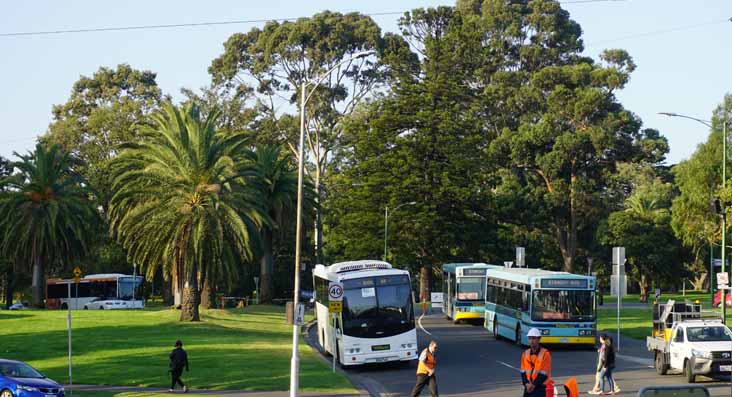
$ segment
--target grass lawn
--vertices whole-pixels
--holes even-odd
[[[142,393],[132,392],[101,391],[73,391],[73,396],[76,397],[159,397],[175,395],[182,394],[179,388],[176,393],[152,393],[146,392]],[[69,395],[68,389],[66,394]],[[206,396],[211,397],[211,394]]]
[[[85,384],[169,387],[168,356],[176,339],[181,339],[189,355],[191,372],[184,372],[183,379],[194,388],[260,391],[288,390],[291,353],[292,326],[285,324],[284,308],[272,306],[251,306],[246,309],[216,310],[203,311],[201,323],[178,323],[179,312],[167,309],[150,309],[135,311],[73,311],[73,378],[75,384]],[[28,362],[51,378],[63,383],[68,383],[66,311],[0,311],[0,358],[14,359]],[[300,388],[306,391],[355,392],[349,381],[339,374],[332,374],[329,367],[320,361],[301,338],[300,353]]]
[[[651,334],[652,326],[652,306],[653,296],[650,296],[650,301],[647,308],[634,308],[626,309],[621,307],[620,319],[621,333],[626,336],[637,339],[644,339]],[[661,298],[661,302],[665,303],[669,299],[673,299],[679,302],[683,302],[687,299],[692,302],[699,300],[702,305],[702,310],[712,310],[719,311],[720,309],[712,308],[711,303],[711,297],[709,293],[691,292],[687,292],[685,297],[681,294],[662,294]],[[598,309],[598,318],[597,325],[598,329],[609,330],[617,329],[617,310],[614,308],[606,308],[604,309]],[[629,295],[623,298],[623,303],[639,303],[639,297],[636,293],[635,295]],[[606,307],[613,307],[617,301],[617,299],[606,294],[604,301]],[[727,307],[727,324],[732,324],[732,308]]]

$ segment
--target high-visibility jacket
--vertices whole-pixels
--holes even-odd
[[[428,348],[425,348],[419,358],[417,371],[417,375],[429,375],[429,371],[434,371],[436,364],[436,360],[433,354],[429,350]],[[422,359],[423,354],[425,357],[424,362]]]
[[[537,387],[543,386],[543,384],[551,379],[551,353],[546,349],[541,346],[537,354],[532,354],[530,348],[525,351],[522,355],[521,364],[521,373],[524,383],[532,383]]]

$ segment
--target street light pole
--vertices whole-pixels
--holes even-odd
[[[388,224],[388,217],[389,215],[388,206],[385,206],[385,215],[384,238],[384,251],[383,260],[386,261],[387,259],[388,248],[387,244]],[[407,205],[414,205],[417,203],[414,201],[411,202],[403,203],[399,205],[392,210],[392,212],[394,212],[401,207]]]
[[[314,88],[309,94],[305,94],[309,84],[305,79],[301,85],[300,122],[300,130],[298,154],[298,177],[297,194],[295,260],[294,276],[293,309],[293,313],[296,313],[299,303],[300,281],[301,253],[303,185],[304,165],[305,117],[305,105],[321,82],[341,65],[348,62],[374,54],[374,51],[365,51],[354,54],[351,58],[345,59],[335,65],[316,79],[312,84]],[[293,328],[292,351],[290,381],[290,397],[297,397],[299,375],[299,356],[298,352],[299,332],[299,327],[293,316]]]
[[[721,272],[725,274],[726,268],[726,206],[724,200],[720,200],[721,210],[722,208],[721,220],[722,228],[721,237],[722,241],[721,246]],[[722,146],[722,190],[724,190],[726,186],[726,166],[727,152],[726,148],[727,134],[727,122],[726,117],[723,121]],[[671,117],[678,117],[693,120],[706,126],[713,130],[713,127],[711,121],[700,119],[693,117],[670,112],[660,112],[659,114]],[[726,289],[720,289],[722,314],[722,322],[726,324]],[[710,284],[714,282],[712,278],[713,275],[710,272]]]

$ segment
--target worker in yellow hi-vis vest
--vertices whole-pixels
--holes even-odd
[[[438,397],[438,391],[435,373],[436,367],[436,362],[435,355],[437,348],[437,344],[434,340],[429,343],[428,347],[423,350],[419,357],[417,372],[417,381],[412,393],[412,397],[418,397],[425,386],[428,386],[432,397]]]

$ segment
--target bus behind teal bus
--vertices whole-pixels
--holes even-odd
[[[482,263],[451,263],[442,265],[443,275],[443,313],[455,323],[465,320],[481,320],[484,314],[485,292],[485,279],[487,270],[501,267]]]
[[[488,270],[485,278],[486,286],[484,325],[497,339],[504,338],[521,345],[528,345],[527,333],[530,328],[540,329],[543,344],[578,345],[594,346],[596,342],[596,313],[595,294],[596,282],[595,277],[536,269],[518,268],[502,268]]]

